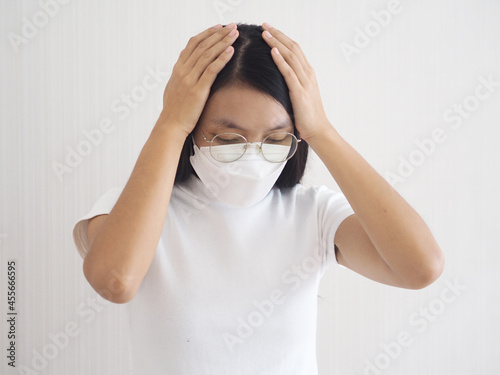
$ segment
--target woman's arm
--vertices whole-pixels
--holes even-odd
[[[185,137],[168,124],[160,117],[143,148],[130,177],[115,205],[109,214],[104,216],[98,229],[89,224],[89,250],[84,260],[83,271],[88,281],[95,290],[104,297],[115,303],[124,303],[133,298],[151,263],[161,234],[172,189],[178,162]]]
[[[94,289],[105,298],[116,303],[125,303],[133,298],[149,268],[152,261],[161,235],[174,182],[181,151],[186,138],[194,128],[205,105],[211,87],[217,75],[232,57],[233,47],[228,49],[238,36],[235,24],[224,27],[211,28],[191,38],[185,49],[181,52],[165,90],[164,97],[163,110],[140,154],[129,179],[111,212],[103,218],[96,217],[88,229],[90,245],[83,266],[85,276]]]
[[[373,280],[395,286],[414,289],[423,288],[436,280],[442,272],[444,265],[444,255],[426,224],[414,209],[395,191],[393,187],[374,170],[353,147],[344,140],[329,123],[321,134],[306,140],[324,163],[346,197],[355,213],[343,221],[337,230],[335,237],[335,244],[338,248],[337,259],[339,263]]]

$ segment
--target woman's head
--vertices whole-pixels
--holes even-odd
[[[278,131],[288,131],[298,136],[294,123],[293,110],[285,80],[272,58],[269,45],[262,38],[263,27],[256,25],[238,24],[239,36],[233,44],[234,50],[232,58],[218,74],[213,84],[206,104],[202,114],[192,133],[198,146],[209,146],[202,137],[201,132],[210,140],[215,134],[223,132],[231,132],[243,135],[251,142],[259,142],[268,134]],[[298,145],[297,152],[287,163],[275,185],[280,188],[293,187],[299,182],[303,175],[308,153],[308,144],[302,140]],[[195,174],[189,159],[193,152],[192,136],[188,136],[183,147],[175,180],[176,183],[186,180],[191,174]]]

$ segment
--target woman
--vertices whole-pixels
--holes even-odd
[[[316,374],[316,298],[320,279],[328,265],[337,263],[378,282],[409,289],[423,288],[439,278],[444,266],[443,254],[424,221],[405,201],[338,133],[326,118],[314,72],[297,43],[270,25],[231,24],[209,28],[191,39],[180,54],[164,93],[164,108],[143,149],[125,187],[109,190],[74,227],[75,244],[84,260],[84,274],[94,289],[105,298],[116,303],[125,303],[130,314],[131,345],[135,372],[147,374]],[[301,183],[309,146],[317,153],[339,185],[342,193],[322,187],[304,187]]]

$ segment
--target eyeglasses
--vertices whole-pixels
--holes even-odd
[[[258,147],[259,151],[266,160],[270,162],[277,163],[283,162],[290,159],[295,153],[301,139],[297,139],[294,134],[287,132],[278,132],[270,134],[261,142],[249,143],[245,137],[239,134],[226,132],[217,134],[209,141],[202,132],[203,137],[209,144],[209,150],[212,157],[216,160],[222,162],[232,162],[240,159],[251,145]]]

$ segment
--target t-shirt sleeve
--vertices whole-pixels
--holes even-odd
[[[325,186],[319,186],[317,189],[318,218],[319,232],[319,238],[322,249],[325,255],[325,268],[332,263],[338,265],[335,254],[334,238],[338,228],[344,219],[355,213],[347,199],[341,191],[334,191]]]
[[[109,214],[117,201],[123,189],[117,187],[109,190],[97,200],[89,212],[78,220],[74,225],[73,230],[73,239],[76,247],[83,260],[88,252],[89,242],[87,235],[87,226],[90,219],[96,216],[104,214]]]

